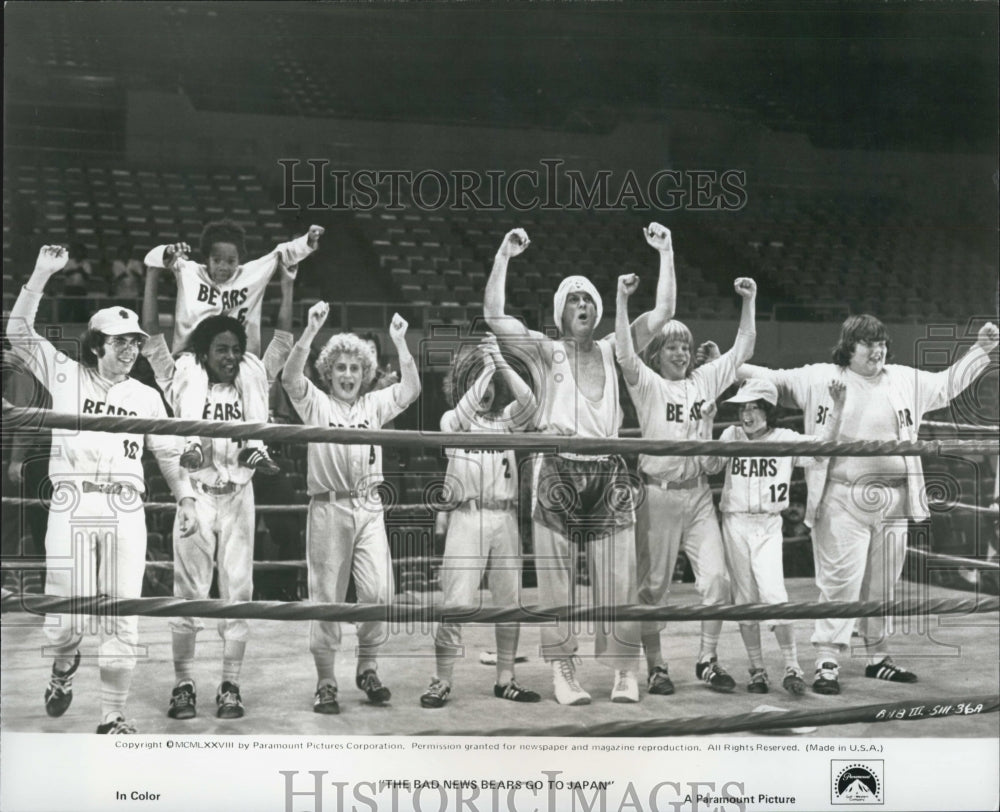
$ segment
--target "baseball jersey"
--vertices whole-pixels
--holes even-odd
[[[32,327],[41,295],[24,287],[11,313],[8,335],[14,353],[50,392],[56,411],[93,415],[117,415],[158,419],[167,417],[161,397],[156,390],[132,378],[114,383],[102,377],[98,372],[71,359],[38,334]],[[128,483],[143,491],[145,479],[142,464],[142,452],[145,445],[155,454],[166,482],[177,500],[194,494],[180,470],[178,438],[171,436],[53,429],[49,474],[54,485],[64,482],[77,483],[84,479],[100,484],[115,482]]]
[[[182,414],[179,408],[179,393],[175,378],[177,365],[172,357],[162,334],[150,336],[144,351],[156,376],[157,382],[177,416],[182,418],[234,422],[243,422],[245,411],[241,394],[234,384],[207,383],[203,408],[199,414]],[[239,442],[229,438],[217,438],[201,437],[200,440],[204,457],[204,467],[190,473],[191,478],[209,486],[218,486],[231,482],[242,485],[251,480],[254,470],[240,465],[237,458],[242,446]]]
[[[604,391],[600,400],[592,401],[581,393],[576,383],[576,375],[562,341],[555,342],[551,369],[544,382],[540,407],[539,430],[543,432],[591,438],[615,438],[623,422],[623,412],[619,403],[618,381],[614,358],[614,336],[608,336],[594,343],[601,351],[605,377]]]
[[[724,513],[779,513],[788,507],[790,482],[794,466],[809,467],[822,464],[823,460],[812,457],[782,457],[761,455],[726,458],[712,458],[705,467],[712,471],[725,467],[726,475],[719,508]],[[815,439],[790,429],[777,427],[758,439],[767,442],[783,442]],[[729,426],[721,433],[720,441],[745,441],[749,440],[742,426]]]
[[[244,324],[247,334],[247,352],[260,354],[261,338],[261,309],[266,287],[277,268],[279,259],[287,266],[300,262],[315,250],[308,243],[308,234],[281,244],[268,254],[240,266],[232,278],[224,284],[216,285],[209,276],[206,266],[187,259],[177,262],[174,268],[177,284],[177,298],[172,351],[176,353],[185,348],[192,331],[206,317],[219,314],[230,316]],[[144,259],[147,266],[164,268],[163,252],[167,246],[160,245],[151,250]]]
[[[397,402],[397,393],[403,388],[401,383],[362,395],[352,404],[348,404],[322,391],[307,379],[303,379],[303,393],[298,397],[287,391],[291,402],[304,424],[337,428],[378,429],[405,410]],[[310,496],[331,491],[367,490],[382,480],[382,448],[377,445],[349,445],[334,443],[309,443],[307,459],[307,491]]]
[[[465,501],[471,499],[479,499],[485,502],[495,502],[515,500],[518,492],[515,454],[513,450],[487,449],[451,449],[446,449],[446,455],[449,459],[446,477],[446,482],[455,501]],[[509,419],[476,414],[471,417],[469,432],[509,434]]]
[[[881,375],[869,379],[846,368],[841,379],[846,386],[844,412],[840,423],[838,441],[845,442],[860,440],[885,441],[897,440],[897,416],[890,401],[887,379]],[[857,457],[838,457],[830,458],[829,475],[836,479],[853,482],[867,475],[880,475],[890,477],[906,477],[906,467],[902,456]]]
[[[703,439],[701,432],[705,426],[702,416],[702,409],[707,402],[714,402],[725,389],[736,380],[736,355],[732,349],[716,359],[693,370],[689,376],[677,381],[666,380],[636,358],[639,379],[633,386],[625,382],[636,409],[642,437],[651,440],[686,440]],[[640,455],[638,468],[645,474],[670,482],[681,482],[700,475],[703,471],[702,460],[697,457]]]
[[[898,365],[886,365],[881,374],[897,423],[895,439],[909,441],[916,439],[924,413],[943,407],[969,385],[989,365],[989,355],[976,345],[948,368],[939,372],[931,372]],[[825,424],[833,407],[828,387],[831,380],[843,380],[847,369],[831,363],[807,365],[796,369],[778,370],[747,364],[740,367],[740,378],[759,377],[772,381],[778,389],[781,404],[802,409],[806,434],[819,434],[818,427]],[[903,458],[906,467],[908,486],[908,516],[916,520],[926,519],[929,515],[923,496],[923,468],[919,457],[907,456]],[[806,471],[808,491],[806,524],[812,527],[828,474],[828,465],[820,465]],[[841,419],[840,425],[843,432],[847,419]]]

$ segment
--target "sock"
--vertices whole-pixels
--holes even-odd
[[[329,651],[330,652],[314,653],[313,655],[319,683],[324,681],[334,685],[338,684],[335,677],[335,652]]]
[[[870,653],[868,656],[868,665],[876,665],[881,663],[888,655],[882,651],[878,653]]]
[[[752,670],[761,669],[764,667],[761,644],[760,627],[758,623],[748,624],[741,623],[739,627],[742,638],[749,658],[750,664]]]
[[[75,651],[73,656],[66,656],[60,655],[55,657],[53,661],[53,669],[60,675],[65,675],[71,668],[75,659]]]
[[[456,654],[454,649],[450,647],[441,645],[436,643],[435,648],[437,675],[437,679],[452,684],[454,666],[456,659]]]
[[[722,620],[710,620],[708,621],[703,621],[701,627],[701,641],[698,662],[701,663],[709,661],[712,657],[716,657],[719,638],[721,633],[722,624]]]
[[[175,677],[178,684],[184,680],[194,681],[193,674],[193,667],[196,643],[196,633],[173,630],[172,635],[172,652],[174,664]]]
[[[798,661],[797,654],[797,648],[794,636],[794,630],[791,624],[780,624],[775,626],[773,630],[782,652],[784,659],[785,667],[794,669],[797,672],[801,671]]]
[[[518,624],[498,624],[495,628],[495,635],[497,646],[497,684],[506,686],[513,678],[513,674],[520,628]]]
[[[650,634],[642,635],[641,640],[644,650],[647,663],[647,671],[651,673],[654,667],[661,665],[666,669],[666,663],[663,658],[661,648],[660,633],[657,631]]]
[[[106,722],[110,714],[120,715],[124,718],[124,710],[132,679],[133,669],[110,668],[101,666],[100,670],[101,690],[100,688],[101,712]]]
[[[816,652],[816,664],[817,668],[821,667],[822,663],[827,662],[838,663],[838,651],[837,646],[825,644],[818,644],[815,646]]]
[[[239,685],[240,672],[244,656],[246,645],[246,641],[224,640],[222,679],[223,682],[227,681]]]

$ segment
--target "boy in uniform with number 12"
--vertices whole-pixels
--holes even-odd
[[[736,603],[786,603],[788,599],[784,581],[782,553],[783,545],[781,512],[789,506],[789,484],[793,468],[825,464],[826,458],[796,457],[741,456],[731,458],[707,456],[702,463],[708,474],[727,469],[720,505],[725,555]],[[819,435],[813,438],[774,425],[778,399],[777,389],[770,381],[750,378],[728,402],[739,405],[739,422],[725,429],[719,439],[723,441],[757,441],[782,442],[809,439],[826,442],[835,436],[843,409],[846,387],[841,381],[831,380],[829,387],[833,408]],[[773,619],[770,624],[784,656],[785,668],[782,685],[790,694],[802,695],[806,687],[798,660],[793,626],[788,619]],[[748,692],[768,693],[769,681],[762,655],[759,621],[740,621],[739,625],[750,662]],[[710,423],[717,409],[712,402],[703,411],[704,420]]]

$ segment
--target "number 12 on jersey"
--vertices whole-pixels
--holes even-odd
[[[788,491],[788,487],[787,483],[782,483],[777,485],[772,484],[769,487],[771,498],[773,503],[778,502],[783,502],[787,497]]]

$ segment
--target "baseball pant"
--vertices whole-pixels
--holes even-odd
[[[345,600],[349,579],[353,573],[359,602],[381,604],[392,602],[395,591],[392,564],[382,509],[368,504],[359,504],[347,499],[325,502],[313,498],[309,504],[307,532],[307,555],[310,601],[340,603]],[[336,621],[312,621],[310,628],[310,652],[320,655],[341,650],[341,623]],[[359,660],[374,659],[387,634],[386,623],[380,620],[358,623]]]
[[[483,575],[489,569],[488,584],[495,605],[504,608],[520,606],[521,559],[519,548],[519,535],[515,511],[511,509],[475,509],[467,504],[451,512],[445,544],[444,557],[439,573],[442,585],[444,606],[481,606],[479,590]],[[459,623],[438,623],[435,639],[438,648],[451,650],[455,656],[460,655],[462,628]]]
[[[722,530],[726,560],[732,585],[735,603],[786,603],[788,599],[784,581],[782,556],[783,552],[782,519],[780,514],[724,513],[722,517]],[[785,619],[768,620],[769,627],[792,622]],[[758,626],[758,621],[740,621],[741,625]]]
[[[46,594],[67,597],[88,597],[100,594],[120,598],[141,598],[146,553],[146,525],[143,504],[134,491],[118,494],[84,493],[74,485],[63,483],[53,493],[46,538]],[[44,630],[54,656],[68,656],[78,649],[87,626],[100,629],[99,663],[102,668],[132,670],[135,666],[138,642],[138,620],[136,616],[111,615],[106,617],[61,614],[47,615]]]
[[[636,603],[635,560],[635,527],[629,526],[595,537],[589,543],[593,605],[605,607]],[[537,522],[533,522],[533,531],[539,600],[541,606],[577,605],[576,588],[576,545],[560,534]],[[595,655],[604,665],[617,670],[636,670],[640,651],[639,624],[633,621],[616,621],[613,616],[600,617],[595,623]],[[578,646],[576,634],[566,620],[541,625],[542,655],[546,662],[575,656]]]
[[[723,605],[731,603],[731,591],[720,529],[710,487],[705,480],[697,488],[666,490],[651,484],[646,485],[645,499],[637,511],[636,541],[637,545],[638,596],[640,604],[665,607],[678,554],[682,545],[695,575],[697,589],[704,605]],[[643,635],[656,633],[665,627],[665,621],[644,621],[641,626]]]
[[[856,488],[829,480],[816,515],[813,547],[817,582],[821,601],[880,601],[893,599],[895,585],[902,573],[907,543],[906,490],[902,487],[891,488],[866,486]],[[850,644],[854,619],[817,619],[812,640],[813,645],[835,645],[843,652]],[[885,643],[885,620],[882,616],[860,619],[859,630],[869,646]]]
[[[203,599],[209,596],[216,559],[218,563],[218,585],[220,597],[227,601],[251,601],[253,591],[253,556],[256,515],[253,488],[248,484],[240,486],[231,494],[211,495],[195,490],[195,507],[199,525],[198,532],[188,537],[181,537],[178,525],[174,523],[173,537],[175,565],[174,574],[174,596],[187,599]],[[242,642],[248,638],[249,626],[245,619],[219,619],[218,630],[221,639]],[[170,627],[179,632],[196,633],[205,627],[200,618],[180,617],[171,620]]]

